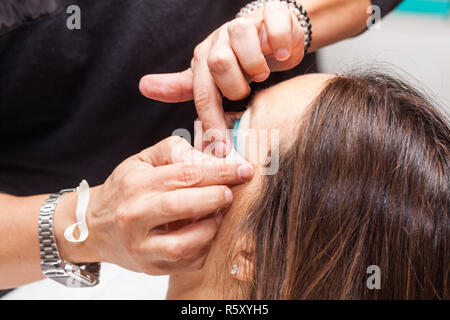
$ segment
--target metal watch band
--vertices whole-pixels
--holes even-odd
[[[57,248],[56,243],[54,236],[53,229],[53,218],[55,209],[58,202],[63,194],[67,192],[74,192],[76,189],[65,189],[60,191],[49,196],[44,202],[41,208],[39,218],[39,222],[38,227],[39,233],[40,255],[42,263],[56,263],[61,259]]]
[[[59,254],[53,230],[53,218],[56,207],[62,195],[67,192],[73,192],[77,189],[64,189],[49,196],[44,202],[40,211],[38,227],[41,263],[41,270],[45,276],[62,284],[69,287],[91,287],[99,284],[100,263],[79,264],[75,264],[62,260]]]

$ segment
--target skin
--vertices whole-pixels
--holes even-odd
[[[215,214],[220,208],[228,206],[232,200],[232,191],[226,186],[247,181],[253,174],[253,167],[247,163],[226,163],[197,151],[185,140],[179,137],[170,137],[157,144],[123,161],[102,185],[91,188],[89,205],[86,214],[89,236],[83,243],[69,243],[63,236],[65,228],[75,223],[76,193],[66,193],[57,205],[54,216],[54,233],[61,258],[73,263],[92,262],[110,262],[131,270],[155,275],[170,274],[198,269],[203,266],[211,243],[222,220],[221,214]],[[0,194],[0,288],[11,288],[44,278],[41,271],[38,235],[38,217],[40,208],[47,195],[20,197]],[[172,227],[175,220],[196,220],[188,226]],[[181,198],[184,205],[180,206]]]
[[[263,162],[259,160],[253,163],[255,170],[255,176],[250,182],[232,188],[234,197],[232,205],[224,215],[224,220],[218,232],[204,266],[201,270],[181,275],[171,275],[167,299],[226,299],[245,298],[245,296],[236,296],[236,280],[240,285],[244,285],[249,281],[248,274],[252,270],[251,249],[238,244],[245,239],[236,239],[240,251],[232,253],[233,261],[227,261],[230,235],[245,215],[252,196],[257,194],[261,184],[261,175],[263,167]],[[320,92],[325,82],[333,76],[325,74],[311,74],[294,78],[267,89],[257,94],[250,104],[251,112],[250,128],[259,130],[264,129],[280,129],[280,145],[287,147],[292,139],[292,132],[295,132],[296,119],[300,118],[309,104]],[[238,272],[235,276],[229,273],[233,264],[238,264]]]
[[[180,73],[145,76],[140,83],[140,91],[149,98],[170,102],[194,100],[199,117],[205,130],[218,129],[215,155],[224,156],[231,148],[231,141],[224,132],[227,127],[221,103],[223,96],[236,100],[244,98],[250,91],[248,83],[252,81],[265,81],[270,72],[288,70],[299,64],[303,58],[302,31],[283,3],[270,3],[264,10],[260,10],[245,18],[235,19],[221,26],[196,47],[190,68]],[[170,273],[199,268],[203,265],[210,240],[214,236],[216,227],[211,218],[198,222],[196,230],[188,229],[166,237],[153,237],[153,241],[148,241],[141,235],[139,244],[130,236],[139,226],[138,220],[147,223],[148,230],[156,226],[144,218],[151,208],[159,206],[163,194],[167,194],[164,203],[172,203],[172,208],[178,209],[177,202],[189,195],[173,192],[181,186],[175,180],[168,190],[151,189],[143,180],[150,181],[152,177],[141,174],[150,166],[161,167],[160,163],[143,160],[138,155],[119,166],[106,184],[91,189],[92,200],[88,212],[88,226],[91,222],[89,242],[74,245],[61,240],[64,228],[73,223],[76,199],[74,194],[65,195],[58,206],[55,221],[55,234],[62,257],[73,262],[109,261],[134,270],[155,274]],[[37,226],[39,209],[48,194],[24,197],[0,194],[0,288],[13,287],[41,279]],[[371,0],[301,0],[303,7],[307,10],[313,26],[313,39],[310,52],[332,43],[356,35],[365,29],[368,16],[367,10]],[[211,196],[217,199],[214,209],[210,207],[206,211],[214,212],[230,202],[225,200],[223,184],[228,184],[230,179],[239,184],[252,176],[252,171],[246,179],[239,177],[237,166],[223,170],[224,164],[219,164],[214,172],[222,172],[220,177],[213,178],[208,175],[212,170],[210,166],[198,166],[193,169],[205,181]],[[191,196],[202,198],[205,190],[197,188],[205,185],[189,184]],[[166,176],[177,176],[189,169],[172,165],[170,173],[165,169]],[[205,210],[192,210],[188,208],[183,212],[186,217],[205,216]],[[152,194],[160,197],[152,197],[157,203],[145,203]],[[182,247],[170,245],[175,242],[190,245]],[[164,151],[170,152],[169,141]],[[130,212],[134,215],[128,216],[123,212]],[[200,234],[201,243],[196,240]],[[134,176],[133,180],[124,177]]]
[[[140,90],[143,95],[152,99],[168,102],[194,101],[199,118],[202,122],[204,130],[216,129],[214,144],[216,156],[225,156],[232,148],[231,138],[225,133],[227,127],[222,104],[222,96],[232,100],[241,100],[250,94],[249,83],[253,81],[260,82],[266,80],[271,72],[288,70],[298,65],[304,58],[304,34],[295,16],[290,13],[285,2],[275,2],[266,3],[265,9],[260,9],[244,17],[227,22],[212,33],[195,48],[190,67],[182,72],[166,74],[152,74],[144,76],[140,82]],[[312,52],[325,46],[359,34],[367,27],[367,21],[370,16],[367,9],[371,4],[371,0],[301,0],[301,5],[306,9],[312,25],[312,41],[308,52]]]

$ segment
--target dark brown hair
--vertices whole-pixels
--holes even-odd
[[[338,76],[328,81],[299,123],[299,130],[292,147],[280,153],[280,168],[278,174],[264,177],[262,194],[258,198],[243,225],[254,241],[254,270],[252,288],[249,298],[258,299],[449,299],[450,246],[449,187],[450,172],[449,167],[450,133],[449,125],[427,98],[402,81],[383,74],[366,73]],[[369,265],[379,266],[381,273],[381,289],[369,289],[365,284],[370,275],[366,272]]]

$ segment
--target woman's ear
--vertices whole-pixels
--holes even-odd
[[[253,280],[254,264],[254,254],[247,251],[240,251],[237,255],[233,260],[233,264],[231,267],[231,276],[240,281],[246,282],[250,282]]]

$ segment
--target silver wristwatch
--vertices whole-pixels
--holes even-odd
[[[40,211],[38,229],[39,227],[39,239],[41,263],[41,267],[42,271],[45,276],[58,282],[68,287],[91,287],[99,284],[100,263],[80,264],[74,264],[61,259],[57,247],[53,230],[53,219],[56,206],[62,195],[67,192],[73,192],[77,189],[64,189],[48,197],[43,204]]]

